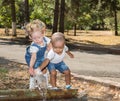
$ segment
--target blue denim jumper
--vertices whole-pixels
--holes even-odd
[[[45,52],[47,48],[47,42],[45,38],[43,38],[44,42],[45,42],[45,46],[43,47],[41,47],[41,46],[34,43],[30,46],[34,46],[38,48],[39,49],[36,56],[37,56],[36,59],[35,63],[33,68],[36,69],[41,65],[45,58],[44,57]],[[27,64],[29,67],[30,63],[31,55],[30,51],[30,47],[29,45],[26,49],[25,58]]]

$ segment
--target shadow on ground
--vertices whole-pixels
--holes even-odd
[[[0,40],[5,40],[2,42],[0,42],[1,45],[29,45],[30,44],[30,40],[25,38],[12,38],[8,39],[4,38],[0,38]]]
[[[23,69],[28,67],[27,66],[27,65],[22,63],[18,63],[13,61],[8,60],[10,59],[5,59],[4,57],[0,57],[0,68],[13,69],[15,68],[20,69],[19,67],[22,67]],[[24,67],[25,68],[23,68],[23,67]]]
[[[114,45],[103,45],[90,41],[86,40],[85,39],[83,44],[83,41],[75,42],[75,40],[72,42],[71,40],[73,39],[66,39],[67,46],[68,46],[70,50],[75,51],[84,51],[89,53],[98,54],[107,54],[105,53],[114,54],[120,54],[120,44]],[[2,42],[1,40],[0,44],[3,45],[29,45],[31,41],[29,39],[23,38],[14,38],[8,39],[4,38],[0,38],[0,39],[5,41]],[[86,43],[88,44],[85,44]]]
[[[73,70],[71,71],[80,75],[90,76],[97,77],[105,77],[116,78],[120,78],[120,72],[118,71],[119,72],[114,72],[100,71],[99,72],[97,71],[84,70],[76,70],[78,71]]]
[[[19,63],[11,61],[9,61],[9,60],[2,57],[0,57],[0,90],[5,89],[3,90],[8,89],[18,89],[16,88],[23,89],[28,88],[29,80],[28,82],[29,78],[29,75],[27,71],[28,71],[28,69],[26,65]]]
[[[12,61],[8,61],[10,60],[3,58],[5,57],[0,57],[0,65],[7,64],[11,62]]]
[[[87,41],[87,39],[85,43],[89,43],[87,44],[82,43],[82,41],[80,42],[71,42],[67,40],[67,46],[68,46],[70,50],[75,51],[84,51],[88,53],[99,54],[116,54],[117,55],[118,54],[119,56],[120,52],[120,44],[114,45],[109,45],[105,46],[107,45],[102,45],[91,41]]]

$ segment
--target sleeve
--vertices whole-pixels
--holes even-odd
[[[67,51],[69,50],[67,46],[65,44],[64,50]]]
[[[52,60],[54,58],[55,54],[52,49],[48,52],[48,53],[46,57],[47,59]]]
[[[51,39],[47,37],[44,37],[48,45],[50,43]]]
[[[30,46],[30,53],[37,53],[39,49],[35,46]]]

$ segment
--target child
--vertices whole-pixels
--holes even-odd
[[[40,67],[40,69],[43,69],[47,66],[50,73],[50,80],[52,87],[52,89],[58,89],[56,85],[56,79],[57,71],[55,70],[59,70],[60,72],[65,74],[65,78],[66,84],[65,88],[68,89],[72,88],[71,87],[70,83],[71,81],[70,69],[66,65],[63,61],[63,59],[65,55],[66,52],[71,58],[74,58],[73,54],[70,52],[65,44],[65,40],[64,36],[61,32],[57,32],[53,34],[51,39],[52,47],[52,48],[48,53],[46,58]]]
[[[34,21],[30,23],[26,26],[26,30],[29,36],[29,37],[32,41],[31,45],[28,48],[27,46],[25,57],[27,64],[29,67],[29,72],[31,76],[30,77],[30,83],[29,87],[30,89],[34,89],[35,87],[36,86],[34,80],[35,82],[35,78],[33,76],[36,74],[41,74],[41,70],[38,68],[44,60],[44,55],[47,48],[50,42],[50,39],[44,36],[45,29],[45,25],[42,21],[38,20],[34,20]],[[47,78],[46,70],[44,69],[43,71],[45,77],[46,75],[46,80]]]

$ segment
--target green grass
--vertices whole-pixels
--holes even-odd
[[[4,68],[0,68],[0,74],[3,73],[8,73],[8,70]]]
[[[0,68],[0,79],[3,80],[6,76],[6,75],[8,72],[8,70],[4,68]]]

